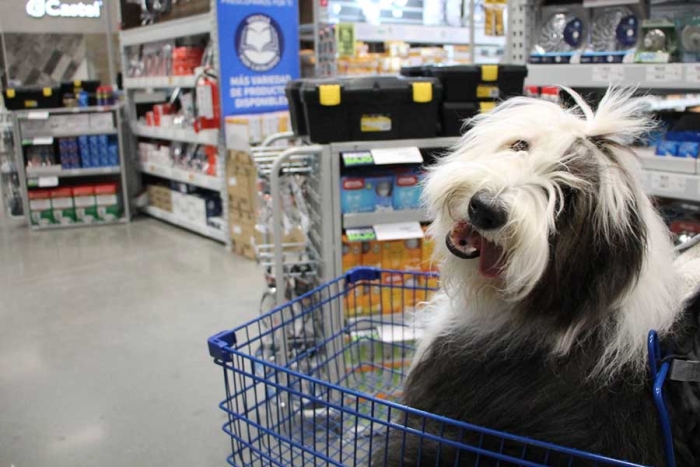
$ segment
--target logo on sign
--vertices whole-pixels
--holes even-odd
[[[255,14],[247,17],[241,22],[236,33],[235,44],[238,57],[247,68],[257,72],[265,72],[271,70],[280,62],[284,46],[284,41],[280,26],[275,20],[265,14]]]
[[[59,0],[28,0],[26,4],[26,14],[35,18],[42,18],[45,16],[71,18],[99,18],[101,14],[102,1],[98,0],[90,3],[85,3],[81,2],[71,4],[63,2]]]
[[[418,179],[416,176],[412,175],[403,175],[397,177],[397,185],[403,187],[416,185],[418,183]]]
[[[364,188],[365,184],[363,179],[347,179],[343,181],[343,189],[348,190],[355,190]]]

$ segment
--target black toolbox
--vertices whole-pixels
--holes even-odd
[[[20,87],[16,88],[8,88],[3,90],[3,94],[5,105],[8,110],[16,110],[39,109],[58,108],[62,107],[62,96],[58,87]]]
[[[388,76],[305,80],[301,90],[301,95],[309,138],[314,143],[325,143],[347,141],[382,140],[436,137],[438,133],[438,119],[440,104],[442,100],[442,88],[439,81],[433,78],[412,78]]]
[[[461,136],[465,130],[465,120],[469,119],[477,115],[480,109],[479,103],[469,102],[446,102],[442,104],[441,114],[442,136]]]
[[[296,79],[288,82],[285,88],[285,92],[288,102],[292,128],[296,136],[307,136],[308,134],[304,109],[301,97],[301,90],[305,80],[303,79]]]
[[[454,65],[452,66],[441,66],[423,67],[423,76],[430,76],[438,78],[442,83],[444,90],[444,100],[448,102],[471,102],[479,100],[489,100],[498,99],[503,100],[515,96],[522,95],[525,79],[527,75],[527,67],[523,65]],[[401,70],[401,74],[414,75],[420,72],[420,67],[408,67]]]

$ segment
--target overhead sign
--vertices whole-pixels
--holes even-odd
[[[224,116],[259,113],[284,110],[288,107],[284,90],[287,82],[299,76],[298,6],[296,0],[217,0],[217,13],[222,107]]]
[[[68,3],[60,0],[28,0],[26,4],[26,14],[35,18],[51,17],[68,18],[98,18],[101,16],[102,0],[98,0],[91,2]]]

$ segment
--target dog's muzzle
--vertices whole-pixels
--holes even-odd
[[[447,249],[455,256],[462,259],[472,259],[479,258],[479,270],[485,277],[494,278],[499,276],[504,267],[503,248],[495,243],[488,240],[481,235],[480,231],[495,230],[505,225],[507,218],[507,213],[500,203],[483,192],[479,192],[472,197],[469,206],[469,220],[462,220],[455,223],[445,239]]]

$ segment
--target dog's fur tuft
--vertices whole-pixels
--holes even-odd
[[[405,389],[405,404],[451,418],[637,462],[656,463],[662,458],[655,414],[646,382],[646,334],[653,328],[663,336],[671,332],[680,310],[674,270],[672,245],[666,228],[645,193],[639,179],[640,165],[628,144],[652,127],[639,101],[631,98],[631,90],[609,90],[594,113],[579,95],[568,89],[578,107],[566,110],[553,103],[527,98],[514,98],[475,118],[472,127],[453,150],[432,169],[423,188],[426,205],[435,219],[429,233],[435,240],[435,260],[440,264],[442,289],[429,305],[432,318],[416,353]],[[500,273],[493,279],[480,272],[477,260],[463,259],[451,253],[444,240],[460,222],[469,222],[469,202],[477,192],[487,193],[505,207],[508,221],[501,228],[477,232],[502,252]],[[385,452],[391,466],[409,460],[416,438],[400,438],[409,454],[401,455],[396,434],[390,436]],[[422,454],[425,465],[470,465],[468,455],[460,461],[442,459],[450,449],[437,454],[426,447]],[[408,416],[404,423],[415,428],[420,421]]]

